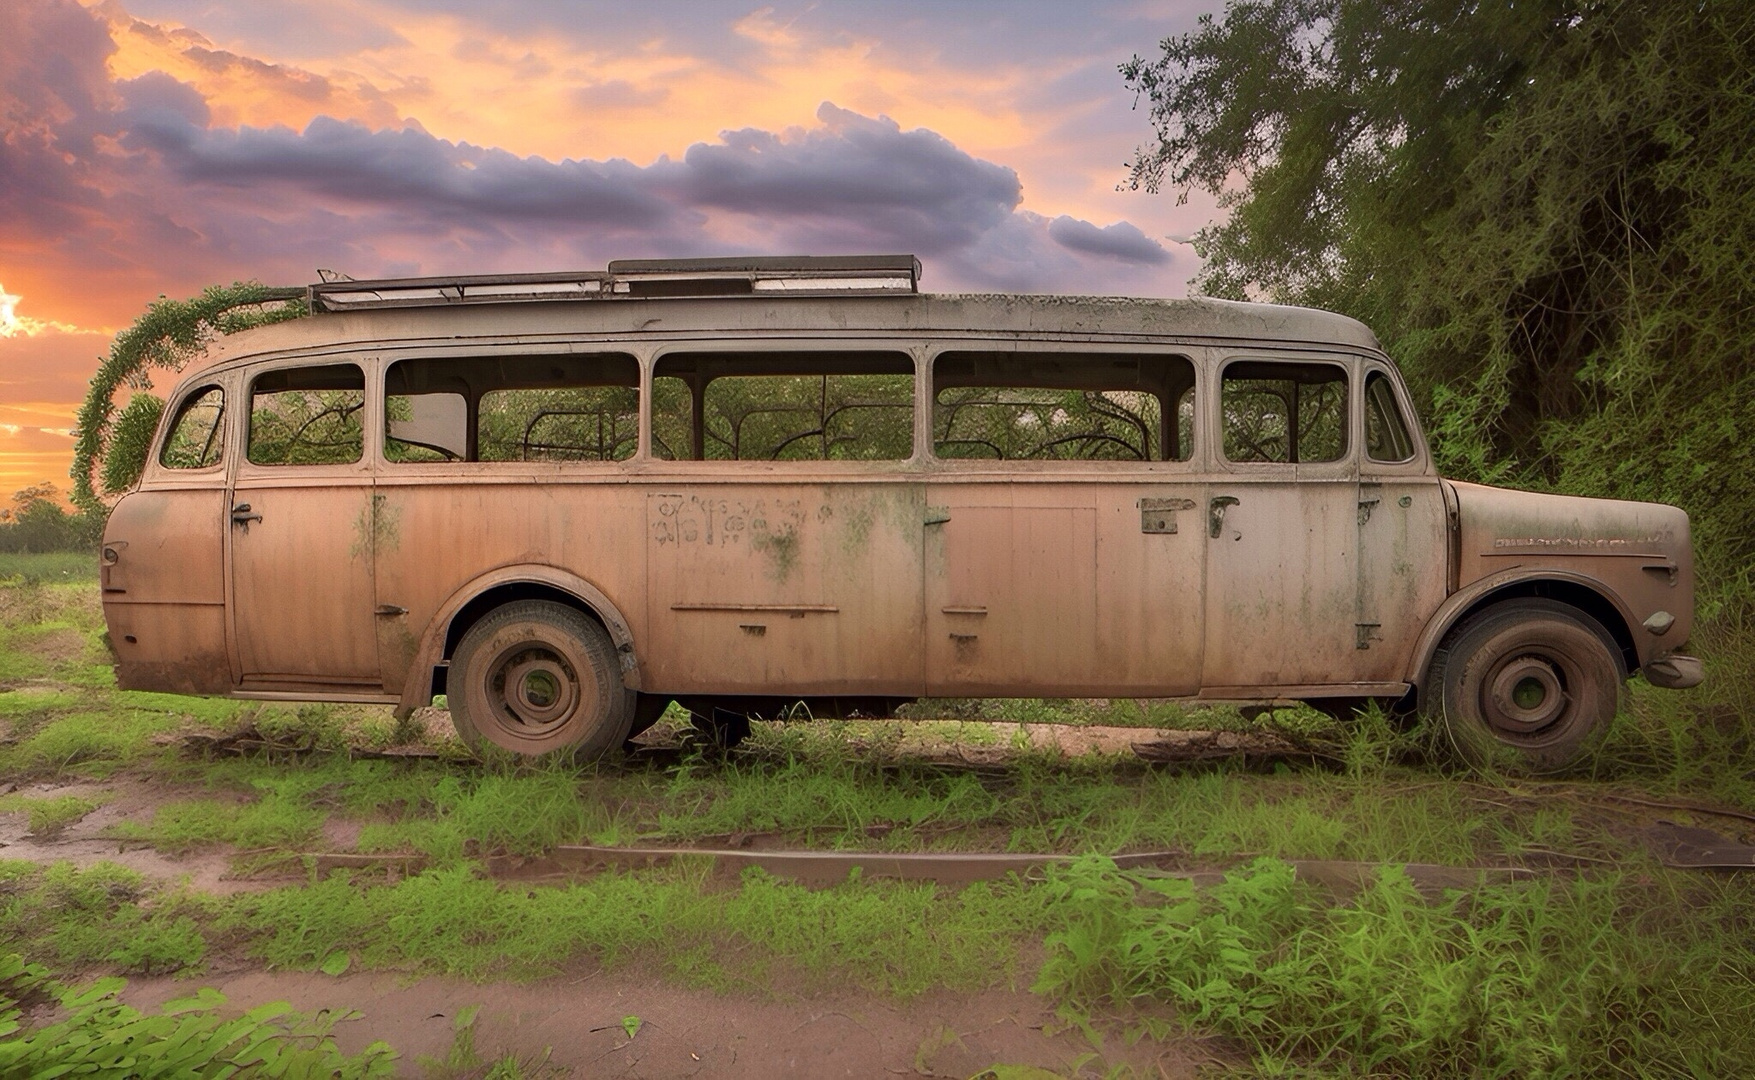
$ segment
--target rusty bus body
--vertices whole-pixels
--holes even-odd
[[[222,339],[179,379],[141,481],[111,512],[103,547],[102,594],[121,687],[253,698],[391,703],[403,714],[446,692],[466,736],[524,751],[615,746],[674,698],[705,717],[796,701],[873,710],[920,697],[1160,697],[1236,701],[1419,701],[1441,713],[1471,760],[1505,749],[1527,766],[1559,767],[1587,752],[1631,673],[1671,687],[1699,681],[1699,663],[1679,653],[1691,632],[1693,572],[1687,515],[1669,506],[1533,494],[1446,481],[1437,475],[1401,378],[1366,326],[1329,312],[1219,301],[922,294],[895,285],[896,259],[611,264],[610,273],[567,277],[425,280],[312,287],[313,315]],[[876,371],[907,396],[885,404],[901,444],[884,460],[833,459],[827,434],[819,460],[704,460],[705,388],[731,371],[801,378]],[[1017,382],[1110,407],[1159,400],[1133,459],[994,460],[952,446],[941,415],[954,387]],[[592,460],[555,460],[531,449],[542,411],[524,427],[517,460],[483,460],[484,386],[553,386],[607,378],[632,402],[617,449]],[[314,424],[357,425],[357,460],[280,461],[259,447],[273,393],[301,394]],[[1328,394],[1331,449],[1299,458],[1300,384]],[[655,435],[654,386],[686,388],[692,433]],[[1233,384],[1270,404],[1246,406],[1271,445],[1243,451]]]

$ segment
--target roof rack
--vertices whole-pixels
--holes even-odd
[[[308,286],[307,296],[312,312],[519,302],[780,295],[909,295],[917,293],[922,264],[912,255],[864,256],[711,258],[668,260],[621,260],[609,262],[607,271],[564,273],[412,278],[325,282]]]

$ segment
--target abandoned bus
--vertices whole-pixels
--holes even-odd
[[[172,392],[141,481],[112,510],[102,550],[102,597],[121,687],[248,698],[391,703],[404,715],[443,694],[462,738],[524,754],[603,754],[679,702],[726,740],[744,719],[803,701],[817,713],[882,712],[919,697],[1143,697],[1242,702],[1401,703],[1438,715],[1464,758],[1553,770],[1589,754],[1634,673],[1667,688],[1699,682],[1700,662],[1683,654],[1693,617],[1688,517],[1672,506],[1527,493],[1447,481],[1437,474],[1401,377],[1365,325],[1325,311],[1223,301],[921,294],[913,256],[615,262],[596,273],[333,282],[310,287],[308,316],[218,340]]]

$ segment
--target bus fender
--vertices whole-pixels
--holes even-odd
[[[400,721],[431,702],[432,670],[442,662],[447,634],[453,620],[473,600],[498,587],[525,584],[545,586],[566,594],[591,610],[605,627],[619,656],[625,689],[640,689],[640,670],[628,621],[604,593],[587,580],[563,569],[540,564],[524,564],[500,567],[476,577],[453,592],[438,609],[424,631],[410,665],[393,715]]]

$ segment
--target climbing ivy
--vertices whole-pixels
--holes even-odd
[[[305,315],[303,289],[267,286],[254,282],[237,282],[227,286],[210,286],[194,299],[174,300],[160,296],[135,323],[118,335],[93,378],[76,420],[76,438],[71,472],[73,501],[83,513],[103,515],[105,506],[93,476],[97,474],[106,495],[127,489],[140,474],[162,403],[149,394],[153,369],[177,371],[220,336]],[[124,385],[137,393],[118,417],[114,397]]]

